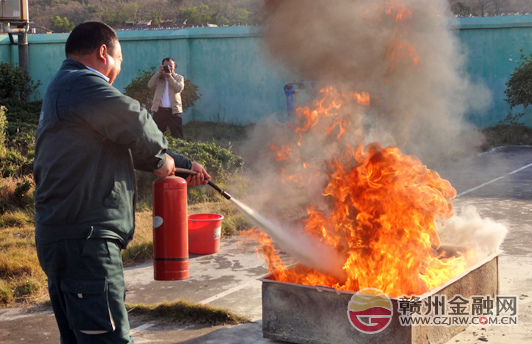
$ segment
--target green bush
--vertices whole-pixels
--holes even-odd
[[[26,99],[41,85],[40,81],[34,82],[31,78],[27,71],[9,62],[0,62],[0,104],[7,106],[4,110],[8,125],[5,133],[10,137],[21,132],[34,131],[37,126],[42,104],[42,101],[27,102]]]
[[[485,140],[481,148],[484,152],[494,147],[512,145],[532,145],[532,128],[530,128],[521,123],[513,123],[513,119],[509,120],[507,119],[494,126],[489,127],[482,130]]]
[[[32,278],[27,280],[22,284],[16,287],[14,291],[14,295],[12,296],[19,297],[23,297],[31,295],[35,293],[41,289],[42,283],[41,283],[37,280]]]
[[[137,76],[132,80],[130,84],[125,87],[124,94],[140,102],[140,104],[150,111],[152,105],[153,97],[155,90],[148,88],[148,82],[154,74],[157,68],[158,67],[152,67],[148,70],[139,70]],[[198,92],[198,87],[189,81],[191,80],[185,80],[184,88],[181,94],[183,112],[184,112],[193,105],[202,96]]]
[[[190,142],[170,137],[168,139],[170,148],[196,162],[202,164],[211,177],[211,180],[223,189],[227,186],[229,179],[233,177],[239,172],[241,172],[244,164],[244,159],[232,153],[232,148],[230,144],[228,148],[224,148],[214,143]],[[213,189],[209,187],[203,187],[201,188],[192,188],[188,189],[188,200],[190,204],[220,200],[222,196]]]
[[[512,145],[530,144],[531,140],[531,136],[530,129],[521,121],[525,113],[510,113],[496,125],[482,130],[485,140],[481,148],[487,150],[497,146]],[[529,106],[532,102],[532,78],[530,78],[532,71],[532,53],[528,56],[522,54],[518,63],[506,84],[507,88],[505,91],[507,98],[505,99],[511,109],[521,105],[525,108]]]
[[[243,158],[232,153],[232,147],[230,144],[228,148],[224,148],[214,143],[190,142],[183,140],[170,137],[168,139],[170,148],[192,160],[197,162],[203,165],[208,173],[219,183],[225,183],[232,175],[243,170],[244,160]]]
[[[507,97],[506,102],[513,108],[519,105],[523,105],[525,108],[532,103],[532,53],[528,57],[522,54],[519,62],[509,80],[506,84],[507,86],[505,93]]]
[[[198,86],[190,82],[190,80],[185,80],[184,84],[184,88],[182,92],[181,91],[182,104],[183,112],[184,112],[189,108],[193,106],[196,101],[200,99],[201,95],[201,94],[198,93]]]
[[[8,123],[7,130],[7,134],[10,138],[20,133],[27,133],[34,134],[37,128],[40,113],[42,105],[42,101],[36,101],[32,102],[21,102],[11,105],[8,109],[6,116]]]
[[[15,188],[14,195],[18,198],[22,199],[26,197],[29,197],[28,193],[32,186],[31,181],[27,178],[23,178],[25,179],[21,182],[17,183],[17,187]]]
[[[203,165],[215,183],[223,189],[229,185],[235,186],[235,190],[239,194],[246,191],[245,183],[243,178],[238,178],[237,174],[242,171],[245,159],[232,153],[232,147],[223,148],[213,143],[190,142],[179,139],[168,137],[169,144],[169,148],[174,150],[190,159]],[[148,207],[152,207],[152,183],[155,178],[153,173],[136,171],[138,195],[138,208]],[[189,205],[203,202],[220,200],[221,196],[213,189],[209,187],[199,187],[195,188],[187,188]]]
[[[28,96],[40,86],[40,81],[34,82],[27,71],[20,67],[15,65],[10,62],[0,62],[0,103],[6,105],[10,108],[10,105],[16,104],[20,102],[25,102]]]
[[[169,148],[204,166],[214,182],[223,189],[227,186],[232,185],[239,196],[247,191],[247,186],[245,178],[240,178],[236,175],[243,170],[244,158],[233,154],[231,144],[227,149],[213,143],[191,142],[167,136]],[[152,206],[152,183],[155,178],[153,173],[147,172],[136,171],[139,209]],[[188,200],[190,204],[218,200],[222,197],[215,190],[209,187],[188,188]]]

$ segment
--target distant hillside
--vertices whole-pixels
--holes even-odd
[[[529,13],[532,14],[532,2],[529,0],[449,0],[452,10],[456,15],[463,16],[493,16],[506,15],[525,14]]]
[[[90,20],[96,20],[105,22],[115,27],[133,23],[148,22],[153,26],[163,25],[167,26],[179,19],[186,19],[186,25],[199,25],[214,24],[219,26],[226,25],[256,25],[262,23],[263,17],[261,10],[265,0],[129,0],[29,0],[30,18],[38,27],[55,32],[68,32],[77,24]],[[532,0],[448,0],[453,14],[461,16],[481,16],[510,15],[532,13]],[[313,2],[309,0],[309,7]],[[335,5],[333,0],[331,6]]]
[[[130,1],[108,0],[29,0],[29,11],[30,19],[38,27],[56,32],[69,32],[73,26],[86,21],[93,20],[102,21],[112,26],[122,26],[129,22],[137,23],[141,21],[149,21],[153,27],[166,23],[172,23],[179,19],[187,19],[186,25],[203,25],[207,24],[224,25],[258,25],[262,20],[261,10],[262,0],[225,0],[221,1],[211,0],[142,0]]]

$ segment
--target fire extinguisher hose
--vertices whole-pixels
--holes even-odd
[[[222,195],[224,197],[229,200],[232,196],[219,187],[214,183],[210,180],[207,180],[209,185]],[[197,173],[196,171],[180,168],[175,168],[175,173],[181,173],[185,174],[196,175]]]

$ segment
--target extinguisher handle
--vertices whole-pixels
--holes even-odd
[[[207,180],[209,185],[212,187],[224,197],[229,200],[230,198],[231,200],[231,195],[226,192],[217,186],[216,184],[209,180]],[[175,168],[175,173],[181,173],[185,174],[196,175],[197,173],[196,171],[180,168]]]
[[[177,174],[178,173],[188,174],[192,175],[196,175],[197,173],[196,171],[188,170],[190,169],[179,168],[175,168],[174,172]]]

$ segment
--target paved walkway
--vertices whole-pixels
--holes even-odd
[[[500,293],[504,295],[519,295],[519,325],[515,327],[470,327],[448,342],[457,343],[483,342],[520,344],[532,343],[532,147],[507,147],[489,152],[456,164],[448,165],[438,170],[442,177],[450,180],[460,196],[453,202],[458,210],[462,205],[475,205],[482,215],[506,224],[510,230],[507,238],[502,247],[504,251],[500,258]],[[215,344],[228,343],[245,344],[249,343],[272,344],[277,342],[262,338],[261,321],[262,314],[261,297],[261,283],[256,279],[266,274],[265,262],[259,260],[254,252],[241,253],[236,246],[236,239],[225,239],[218,254],[190,257],[190,279],[185,281],[157,282],[153,280],[153,269],[150,263],[125,270],[127,289],[127,303],[155,303],[180,299],[222,307],[251,318],[252,323],[235,326],[192,326],[188,327],[164,326],[131,319],[132,333],[136,343],[211,343]],[[30,313],[21,309],[0,309],[0,344],[31,343],[46,344],[59,342],[59,337],[52,312]]]

